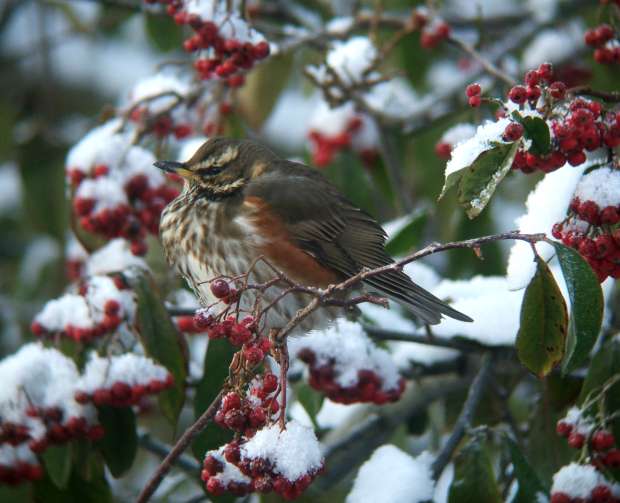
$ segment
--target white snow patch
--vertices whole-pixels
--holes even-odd
[[[136,267],[145,270],[149,269],[146,263],[143,259],[132,254],[129,247],[129,243],[123,239],[118,238],[108,242],[106,245],[95,252],[89,257],[86,263],[86,271],[88,275],[105,274],[116,272],[121,272],[131,267]]]
[[[7,162],[0,164],[0,214],[3,214],[15,211],[20,207],[22,196],[22,185],[17,164],[13,162]]]
[[[598,485],[605,481],[601,473],[597,471],[595,467],[590,465],[581,465],[574,462],[561,468],[553,477],[553,481],[551,493],[562,492],[573,498],[582,498],[588,500],[593,489]]]
[[[346,503],[365,503],[371,501],[375,503],[416,503],[431,500],[434,493],[434,482],[432,478],[431,465],[434,458],[426,452],[414,458],[392,445],[384,445],[375,450],[371,457],[360,467],[351,491],[347,496]]]
[[[556,27],[543,30],[532,40],[524,50],[522,56],[522,62],[521,66],[524,71],[534,69],[544,62],[559,63],[567,60],[577,53],[584,46],[583,37],[585,27],[581,21],[576,21],[568,23],[560,29]]]
[[[587,200],[594,201],[602,209],[608,206],[616,206],[620,205],[620,171],[607,167],[601,167],[590,172],[582,176],[579,181],[575,190],[574,196],[579,198],[582,202]]]
[[[470,123],[458,123],[445,131],[441,137],[440,142],[447,143],[453,147],[473,137],[476,133],[476,126]]]

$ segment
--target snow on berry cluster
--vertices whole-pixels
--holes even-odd
[[[312,387],[324,393],[333,401],[341,403],[370,402],[381,404],[398,400],[404,390],[405,384],[388,352],[375,346],[365,334],[359,324],[340,319],[331,328],[321,331],[314,331],[307,336],[289,341],[289,352],[309,366],[309,382]]]
[[[166,10],[178,25],[188,25],[195,33],[183,43],[184,50],[197,54],[194,66],[200,78],[204,80],[219,78],[230,87],[240,87],[244,82],[244,73],[270,54],[271,46],[260,33],[248,25],[239,14],[240,2],[222,2],[218,0],[151,0],[150,3],[166,3]]]
[[[107,405],[117,407],[125,407],[139,404],[144,396],[158,393],[172,386],[174,379],[167,369],[147,357],[132,353],[128,353],[106,357],[101,357],[94,352],[92,352],[81,376],[75,387],[74,399],[80,404],[93,403],[97,406]]]
[[[24,346],[16,353],[0,361],[0,381],[4,384],[0,388],[0,483],[16,484],[24,481],[37,479],[42,476],[42,470],[35,455],[42,452],[51,444],[62,444],[76,438],[100,439],[104,433],[103,428],[97,422],[94,406],[80,404],[73,397],[74,386],[79,379],[79,372],[74,362],[55,349],[45,348],[40,344],[32,343]]]
[[[81,343],[92,341],[106,334],[117,331],[123,323],[131,322],[135,312],[135,300],[132,292],[127,289],[119,288],[119,283],[109,276],[93,276],[79,284],[76,293],[68,293],[47,303],[40,313],[36,315],[30,328],[34,334],[41,337],[48,336],[62,335]]]
[[[620,500],[620,484],[608,482],[600,472],[594,467],[590,465],[584,465],[576,463],[572,463],[563,467],[554,475],[551,491],[551,503],[614,503]]]
[[[599,467],[620,468],[620,451],[613,434],[604,428],[597,426],[593,419],[584,415],[580,409],[572,407],[564,418],[559,421],[556,426],[556,432],[561,436],[567,438],[568,445],[573,448],[580,450],[586,445],[588,446],[592,456],[592,465]]]
[[[455,146],[473,137],[476,132],[476,128],[473,124],[467,123],[460,123],[453,126],[444,132],[442,136],[435,146],[435,152],[438,157],[442,159],[449,160],[451,157],[451,153]]]
[[[254,492],[264,493],[275,492],[287,500],[293,500],[300,496],[323,469],[323,459],[320,446],[312,429],[291,420],[283,431],[276,422],[259,430],[252,437],[235,440],[217,450],[207,451],[203,465],[202,478],[211,494],[218,495],[228,491],[239,496]]]
[[[277,400],[278,380],[274,374],[268,372],[255,377],[250,384],[245,395],[233,390],[225,395],[214,417],[214,422],[222,427],[242,434],[248,438],[252,437],[256,431],[264,426],[269,418],[279,410],[279,404]]]
[[[594,49],[594,59],[601,64],[620,64],[620,35],[610,24],[602,24],[585,32],[584,40],[586,44]]]
[[[620,230],[617,225],[620,221],[620,170],[607,166],[596,168],[582,176],[579,181],[570,204],[568,215],[563,221],[555,224],[552,229],[552,235],[568,246],[575,248],[586,259],[602,282],[609,276],[616,278],[620,277]]]
[[[114,120],[94,129],[71,149],[67,157],[66,172],[73,192],[73,212],[78,223],[84,230],[109,238],[123,237],[131,242],[131,251],[136,255],[146,254],[145,238],[148,233],[157,234],[161,211],[178,193],[177,189],[167,184],[165,176],[153,165],[155,159],[152,153],[141,147],[132,144],[129,135],[120,133],[121,121]]]

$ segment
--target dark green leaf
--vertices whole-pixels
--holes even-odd
[[[448,503],[501,503],[502,499],[496,481],[488,452],[480,437],[473,437],[457,456],[455,460],[455,472],[448,496]]]
[[[88,480],[80,477],[77,471],[73,471],[67,487],[63,489],[57,488],[47,477],[33,484],[33,500],[37,503],[112,503],[114,500],[102,469],[100,470]]]
[[[117,478],[121,476],[131,468],[137,451],[137,439],[135,415],[130,407],[119,407],[103,406],[98,408],[98,414],[99,420],[105,431],[105,435],[97,444],[112,475]]]
[[[517,335],[516,346],[520,361],[532,372],[542,378],[546,375],[562,360],[567,333],[568,317],[565,301],[548,266],[540,257],[536,256],[537,270],[525,292],[521,308],[520,327]]]
[[[472,164],[458,171],[451,173],[446,179],[440,198],[453,186],[457,186],[457,199],[460,205],[464,207],[469,218],[476,218],[485,207],[499,184],[509,171],[521,141],[512,143],[495,143],[493,147],[481,153]]]
[[[137,296],[137,322],[139,335],[147,354],[167,368],[174,377],[174,386],[161,393],[159,397],[159,402],[164,413],[173,426],[175,425],[185,399],[186,360],[182,337],[171,320],[160,297],[156,286],[150,277],[140,272],[136,272],[128,278]]]
[[[532,467],[521,451],[519,447],[511,438],[506,436],[505,439],[509,449],[515,476],[518,482],[518,490],[516,496],[511,501],[511,503],[529,503],[539,500],[538,495],[543,494],[548,497],[548,488],[546,488],[538,477],[536,470]]]
[[[55,486],[61,489],[66,487],[71,474],[72,460],[72,455],[71,444],[63,444],[65,445],[51,446],[45,450],[41,457],[46,471],[50,479]]]
[[[539,117],[526,116],[526,117],[521,116],[517,111],[513,111],[512,117],[524,126],[524,138],[531,140],[531,145],[528,151],[533,154],[539,156],[547,155],[550,151],[551,145],[551,141],[550,132],[548,127],[546,121]]]
[[[321,408],[324,399],[324,395],[312,389],[308,384],[301,382],[294,387],[295,395],[300,404],[302,405],[309,416],[316,430],[320,428],[316,420],[316,416]]]
[[[571,372],[586,361],[598,337],[601,326],[603,314],[603,297],[601,287],[596,275],[588,264],[577,251],[554,241],[553,245],[556,251],[567,287],[571,305],[571,312],[565,357],[562,366],[563,373]]]
[[[154,15],[146,14],[144,17],[145,29],[150,41],[161,51],[166,52],[174,50],[178,50],[182,47],[183,39],[181,28],[175,23],[171,17],[163,15]]]
[[[386,242],[386,249],[390,255],[397,256],[406,254],[416,247],[419,243],[423,235],[423,231],[428,221],[428,215],[424,210],[413,214],[409,217],[409,221]]]
[[[203,413],[220,391],[225,380],[228,376],[230,363],[235,350],[226,340],[210,340],[205,357],[204,372],[202,377],[196,388],[196,393],[194,403],[194,412],[197,419]],[[207,450],[218,448],[232,438],[231,432],[220,427],[212,422],[193,442],[192,447],[195,456],[201,463]]]

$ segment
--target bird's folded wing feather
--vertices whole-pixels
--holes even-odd
[[[369,215],[349,202],[321,174],[302,165],[286,161],[280,168],[253,181],[246,188],[246,195],[260,198],[283,223],[292,241],[313,257],[322,265],[336,271],[345,278],[352,277],[365,268],[371,269],[394,263],[385,250],[386,234],[379,224]],[[401,270],[391,270],[363,280],[369,287],[406,305],[416,315],[429,324],[439,323],[442,314],[464,321],[472,321],[469,317],[451,308],[439,299],[414,283]]]

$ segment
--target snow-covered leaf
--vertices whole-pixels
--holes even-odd
[[[541,117],[527,116],[522,116],[516,111],[514,111],[511,116],[524,127],[524,135],[526,139],[531,140],[531,145],[528,151],[534,155],[541,156],[548,154],[550,152],[551,144],[551,138],[549,128],[546,122]]]
[[[567,332],[568,318],[566,305],[561,292],[548,266],[540,257],[536,256],[537,269],[525,292],[521,309],[520,326],[516,342],[517,351],[520,361],[532,372],[541,377],[545,376],[562,360]]]
[[[469,218],[476,218],[485,207],[499,184],[503,179],[510,169],[520,143],[520,141],[512,143],[504,143],[494,142],[492,148],[483,152],[468,166],[460,170],[452,172],[447,175],[440,197],[440,200],[450,188],[457,186],[458,203],[464,207]]]
[[[592,348],[598,337],[601,326],[603,314],[603,296],[599,281],[591,268],[578,252],[557,242],[554,245],[566,284],[571,303],[571,312],[565,357],[562,366],[563,374],[572,371],[584,362],[589,356]]]

